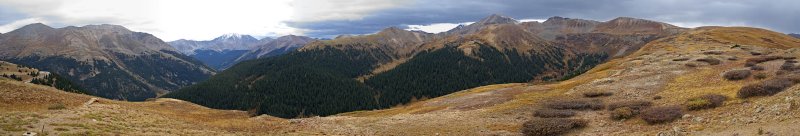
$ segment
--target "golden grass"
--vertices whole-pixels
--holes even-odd
[[[588,83],[597,79],[607,77],[611,75],[611,70],[617,66],[625,60],[624,58],[618,58],[599,65],[588,71],[574,78],[568,80],[550,84],[535,85],[550,89],[542,91],[533,91],[516,95],[513,100],[500,104],[494,106],[489,108],[489,111],[501,111],[517,109],[524,106],[529,106],[539,102],[542,100],[551,99],[555,97],[564,97],[564,93],[569,90],[579,85]]]
[[[366,111],[358,111],[336,114],[342,116],[365,117],[373,117],[390,116],[400,114],[418,114],[425,113],[442,110],[448,108],[448,106],[426,106],[425,103],[429,101],[434,101],[446,99],[462,97],[467,95],[481,93],[498,89],[505,88],[517,87],[527,85],[524,83],[511,83],[507,84],[499,84],[483,86],[475,88],[457,92],[447,95],[427,100],[414,102],[409,104],[398,106],[387,109]]]
[[[521,128],[521,124],[517,123],[503,123],[501,124],[491,124],[487,126],[487,130],[488,129],[492,131],[500,131],[517,132]]]
[[[743,80],[732,81],[726,80],[722,77],[721,77],[719,68],[708,68],[704,69],[699,69],[695,71],[687,72],[686,74],[676,77],[673,81],[669,83],[665,89],[657,94],[659,96],[668,96],[663,99],[672,102],[677,102],[686,101],[687,99],[713,93],[727,96],[730,98],[736,98],[737,91],[744,85],[754,82],[755,80],[751,78]]]
[[[771,48],[786,49],[796,47],[800,47],[800,39],[788,36],[788,35],[767,30],[758,28],[742,27],[710,27],[707,29],[703,29],[706,31],[700,31],[700,35],[701,34],[707,35],[723,43],[732,43],[749,45],[753,45]]]

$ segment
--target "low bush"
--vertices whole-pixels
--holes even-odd
[[[548,109],[541,109],[534,111],[533,117],[547,118],[564,118],[571,117],[577,114],[575,113],[577,112],[570,110],[566,110]]]
[[[555,101],[547,103],[546,104],[545,106],[549,108],[556,109],[563,109],[584,110],[588,109],[595,110],[599,110],[604,108],[602,101],[595,99],[581,99],[577,100],[567,100]]]
[[[752,65],[754,66],[750,66],[750,70],[761,71],[765,70],[765,67],[758,65]]]
[[[751,55],[755,56],[762,55],[762,53],[756,52],[750,52]]]
[[[731,57],[726,60],[734,61],[739,59],[736,57]]]
[[[626,107],[621,107],[623,108],[618,108],[611,111],[610,117],[615,120],[629,119],[635,117],[638,112],[637,112],[630,108]]]
[[[730,70],[732,71],[725,72],[723,75],[723,77],[729,80],[739,80],[744,79],[750,76],[751,74],[750,70]]]
[[[697,67],[697,64],[695,63],[686,63],[685,66],[690,67]]]
[[[525,122],[522,127],[521,130],[522,133],[527,136],[546,136],[561,135],[566,133],[573,129],[577,129],[585,127],[589,123],[585,120],[575,119],[553,118],[541,118],[539,119],[535,119]]]
[[[709,58],[711,57],[707,58],[697,59],[696,61],[704,62],[709,64],[710,65],[717,65],[721,63],[721,61],[717,59],[713,58]]]
[[[655,107],[646,109],[641,112],[640,117],[646,122],[650,124],[664,123],[673,121],[679,118],[683,115],[683,112],[680,107],[676,106],[665,106],[661,107]]]
[[[798,61],[796,60],[786,60],[785,63],[798,63]]]
[[[60,103],[55,103],[57,104],[52,104],[48,106],[48,110],[57,110],[66,109],[66,106],[64,104]]]
[[[628,101],[621,101],[610,103],[607,105],[607,109],[610,110],[614,110],[620,108],[626,107],[636,111],[644,109],[650,107],[652,104],[653,103],[649,101],[639,100],[632,100]]]
[[[756,73],[755,75],[754,73],[754,78],[759,79],[765,79],[769,76],[765,73]]]
[[[584,95],[582,96],[591,98],[593,97],[597,97],[610,96],[614,94],[610,92],[586,92],[582,94]]]
[[[722,105],[725,100],[727,100],[727,97],[723,95],[715,94],[707,94],[709,95],[704,95],[699,97],[691,98],[685,103],[687,109],[692,110],[697,110],[714,108]]]
[[[753,66],[760,63],[770,61],[779,59],[783,59],[785,57],[777,56],[761,56],[763,57],[759,57],[751,58],[746,60],[746,66]]]
[[[673,61],[686,61],[690,59],[691,58],[677,58],[675,59],[671,60]]]
[[[708,55],[720,55],[724,53],[723,51],[705,51],[707,52],[703,52],[703,54]]]
[[[782,70],[793,71],[795,69],[795,65],[792,63],[785,63],[781,65],[780,69]]]
[[[792,86],[797,83],[800,78],[794,77],[785,77],[775,78],[763,81],[759,83],[752,84],[744,86],[738,91],[737,96],[739,98],[745,98],[757,96],[770,96],[778,93],[783,91],[787,88]]]

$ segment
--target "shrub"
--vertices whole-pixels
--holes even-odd
[[[662,97],[660,96],[654,96],[653,99],[656,100],[662,99]]]
[[[795,69],[795,65],[792,63],[787,63],[789,62],[782,64],[780,68],[782,70],[784,70],[791,71]]]
[[[778,93],[783,91],[787,88],[792,86],[797,83],[798,78],[792,77],[781,77],[763,81],[763,82],[747,85],[741,88],[737,94],[737,97],[742,98],[746,98],[756,96],[770,96]]]
[[[540,119],[535,119],[525,122],[522,127],[521,130],[522,133],[527,136],[546,136],[561,135],[566,133],[574,129],[578,129],[586,126],[588,122],[584,120],[575,119],[553,118],[542,118]]]
[[[686,63],[685,66],[690,67],[697,67],[697,64],[693,63]]]
[[[594,97],[609,96],[613,95],[613,93],[609,92],[586,92],[582,94],[584,95],[582,96],[587,97]]]
[[[688,58],[677,58],[675,59],[671,60],[673,61],[686,61],[690,59]]]
[[[604,108],[602,101],[595,99],[582,99],[580,100],[566,100],[556,101],[550,102],[546,104],[546,107],[554,109],[564,109],[583,110],[588,109],[595,110],[599,110]]]
[[[769,76],[765,73],[757,73],[753,76],[757,79],[764,79],[768,77]]]
[[[611,112],[610,117],[615,120],[619,120],[632,118],[638,113],[633,110],[633,109],[626,107],[621,107],[623,108],[619,108],[615,109]]]
[[[749,69],[757,71],[762,71],[766,69],[762,66],[756,65],[754,65],[749,67],[751,68]]]
[[[622,101],[610,103],[607,105],[608,110],[614,110],[618,108],[621,108],[626,107],[637,111],[651,106],[653,104],[649,101],[639,100],[632,100],[628,101]]]
[[[777,56],[763,56],[761,57],[751,58],[746,60],[746,66],[753,66],[759,63],[775,60],[779,59],[783,59],[783,57]]]
[[[723,77],[729,80],[739,80],[744,79],[750,76],[751,74],[750,70],[732,70],[723,74]]]
[[[713,58],[709,58],[711,57],[707,58],[697,59],[696,61],[704,62],[709,64],[710,65],[717,65],[721,63],[721,61],[717,59]]]
[[[793,60],[797,58],[798,57],[791,56],[787,56],[782,58],[785,60]]]
[[[798,61],[796,60],[785,60],[785,63],[798,63]]]
[[[739,59],[736,57],[731,57],[726,60],[734,61]]]
[[[715,94],[707,94],[709,95],[705,95],[698,97],[694,98],[690,98],[686,103],[687,109],[692,110],[696,110],[714,108],[722,105],[725,100],[727,100],[727,97],[723,95]]]
[[[650,124],[653,124],[670,122],[681,117],[683,114],[683,112],[680,107],[676,106],[665,106],[661,107],[655,107],[646,109],[641,112],[640,117],[645,121]]]
[[[52,104],[48,106],[48,110],[57,110],[66,109],[66,106],[64,104],[60,103],[55,103],[57,104]]]
[[[543,118],[565,118],[574,116],[577,113],[574,111],[570,110],[566,110],[548,109],[539,109],[534,112],[533,116]]]
[[[756,52],[750,52],[751,55],[755,56],[762,55],[762,53]]]

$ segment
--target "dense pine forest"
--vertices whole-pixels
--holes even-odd
[[[91,95],[91,94],[87,92],[79,86],[74,84],[70,81],[69,80],[58,75],[59,74],[50,73],[50,74],[45,76],[42,78],[35,78],[31,80],[31,83],[54,87],[60,90],[66,91],[69,92],[85,94]],[[31,76],[37,76],[33,73],[31,73]]]
[[[360,76],[368,74],[378,62],[389,60],[388,56],[378,50],[366,51],[351,49],[336,49],[329,47],[321,49],[293,52],[284,55],[242,62],[203,82],[168,94],[162,97],[182,99],[213,108],[247,110],[279,117],[288,118],[313,115],[329,115],[351,111],[387,108],[410,102],[413,98],[436,97],[457,91],[490,84],[517,82],[527,82],[540,75],[545,71],[570,66],[576,66],[557,71],[567,75],[572,75],[585,71],[607,59],[606,54],[580,54],[575,58],[564,61],[563,49],[555,48],[549,51],[531,55],[523,55],[514,50],[499,50],[491,46],[481,45],[473,56],[467,56],[453,44],[440,49],[427,51],[418,54],[408,61],[391,70],[376,75],[362,82],[355,79]],[[556,80],[562,77],[545,77],[546,80]]]

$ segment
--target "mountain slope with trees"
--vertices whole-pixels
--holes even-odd
[[[620,20],[635,20],[627,18],[616,19],[608,22],[598,22],[584,32],[562,31],[576,26],[549,22],[556,21],[582,21],[576,19],[552,18],[544,23],[521,23],[505,16],[493,15],[467,27],[458,27],[448,33],[434,34],[408,31],[391,27],[372,35],[343,37],[328,41],[313,42],[297,51],[279,57],[247,61],[236,65],[204,82],[168,94],[163,97],[182,99],[213,108],[248,110],[253,110],[260,114],[266,114],[286,118],[311,115],[330,115],[348,111],[387,108],[408,103],[416,99],[437,97],[465,89],[491,84],[521,82],[546,82],[564,80],[576,76],[613,57],[622,57],[636,51],[649,41],[676,33],[672,31],[649,29],[664,23],[636,19],[637,23],[620,23]],[[554,38],[544,38],[540,35],[546,32]],[[593,29],[594,25],[605,26],[600,29]],[[664,27],[671,30],[680,28]],[[604,25],[610,22],[617,25]]]
[[[76,84],[90,94],[106,98],[136,101],[140,101],[160,95],[203,80],[215,73],[213,69],[192,58],[179,53],[174,48],[152,35],[145,33],[131,31],[121,26],[113,25],[90,25],[79,27],[52,28],[43,24],[36,24],[28,25],[0,36],[0,59],[14,63],[29,66],[54,73]]]

